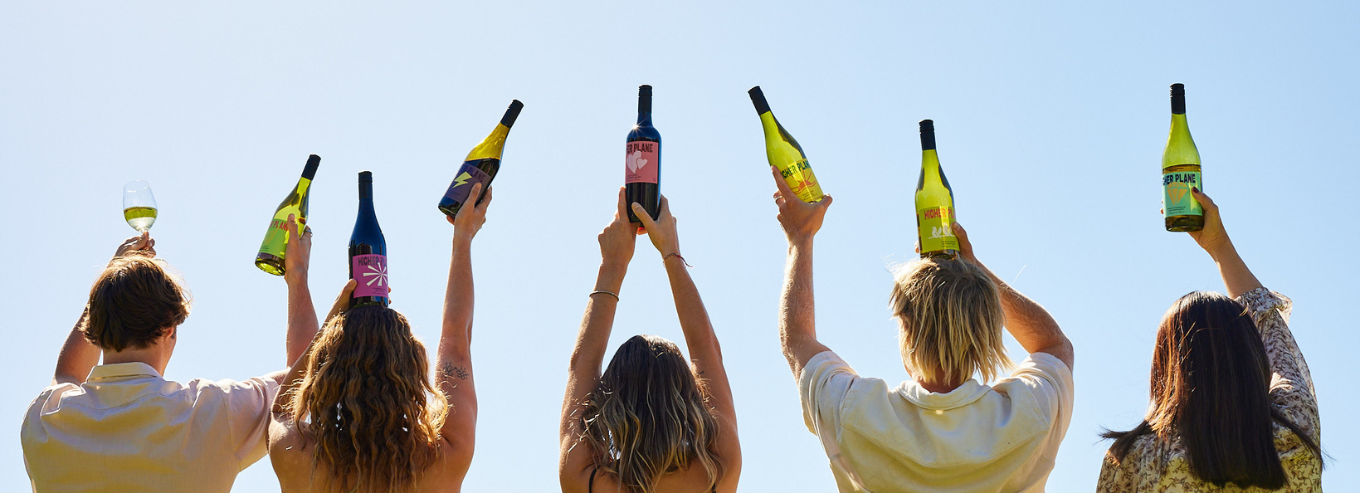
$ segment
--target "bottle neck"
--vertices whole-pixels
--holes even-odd
[[[765,111],[759,115],[765,136],[767,140],[773,139],[777,140],[781,138],[779,130],[779,124],[771,111]]]
[[[639,106],[640,106],[638,115],[637,120],[637,126],[652,126],[652,114],[650,110],[650,104],[647,105],[648,107],[646,111],[643,111],[640,102]]]
[[[369,216],[373,215],[372,181],[359,181],[359,208],[360,216]]]
[[[933,181],[940,181],[940,164],[936,149],[923,149],[922,160],[922,169],[926,179]]]

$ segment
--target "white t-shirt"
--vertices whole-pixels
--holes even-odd
[[[27,410],[21,433],[25,464],[35,492],[229,492],[237,474],[267,453],[266,439],[271,407],[279,386],[272,378],[252,378],[241,382],[196,380],[183,384],[164,380],[152,367],[141,362],[95,366],[84,385],[60,384],[46,388]]]
[[[1042,492],[1072,415],[1074,383],[1071,370],[1055,356],[1034,352],[1008,377],[989,387],[971,379],[949,393],[931,393],[912,380],[891,389],[882,379],[861,377],[836,354],[828,350],[811,358],[799,377],[799,389],[806,425],[824,443],[840,492],[866,491],[876,493],[919,491],[944,492]]]

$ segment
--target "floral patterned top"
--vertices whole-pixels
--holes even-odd
[[[1317,401],[1309,370],[1287,324],[1292,302],[1286,297],[1262,287],[1244,294],[1236,300],[1248,307],[1264,342],[1272,373],[1269,395],[1271,405],[1300,428],[1307,431],[1315,443],[1320,443],[1320,421]],[[1221,488],[1200,480],[1191,472],[1179,439],[1165,445],[1151,433],[1138,439],[1123,461],[1117,461],[1107,452],[1097,486],[1099,493],[1168,492],[1267,492],[1259,487],[1239,488],[1230,483]],[[1293,432],[1278,423],[1274,423],[1274,442],[1288,480],[1283,492],[1321,492],[1321,460]]]

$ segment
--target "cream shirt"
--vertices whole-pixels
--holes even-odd
[[[931,393],[912,380],[890,389],[882,379],[861,377],[835,353],[826,350],[810,359],[799,378],[799,388],[806,425],[824,443],[840,492],[1042,492],[1071,417],[1074,384],[1071,370],[1054,356],[1044,353],[1031,354],[1010,376],[989,387],[971,379],[949,393]]]
[[[95,366],[84,385],[59,384],[46,388],[30,406],[24,420],[21,435],[26,467],[34,492],[229,492],[237,473],[267,454],[266,435],[270,409],[279,385],[271,378],[253,378],[239,382],[230,380],[212,381],[197,379],[184,384],[164,380],[151,366],[139,362]]]

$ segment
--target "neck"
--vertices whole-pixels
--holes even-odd
[[[951,392],[961,386],[963,382],[962,381],[953,383],[936,383],[920,378],[915,378],[915,381],[921,386],[930,392],[935,393],[946,393]]]
[[[112,351],[107,349],[103,350],[103,364],[108,364],[131,363],[137,362],[149,365],[163,376],[168,363],[168,359],[156,344],[145,348],[133,349],[129,348],[122,351]]]

